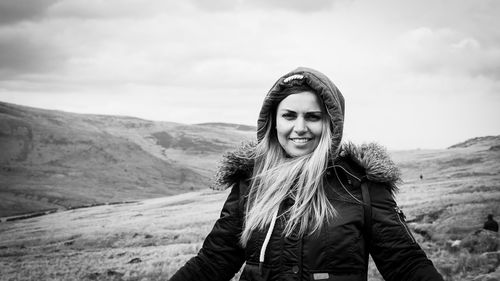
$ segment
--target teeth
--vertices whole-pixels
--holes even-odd
[[[291,139],[293,142],[300,143],[305,143],[309,141],[311,139],[307,138],[293,138]]]

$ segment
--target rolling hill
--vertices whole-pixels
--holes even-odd
[[[232,124],[211,123],[194,125],[152,121],[123,116],[87,115],[33,108],[0,102],[0,217],[51,209],[63,209],[109,202],[117,202],[173,195],[206,187],[217,165],[220,156],[224,151],[234,148],[242,141],[254,138],[255,127]]]

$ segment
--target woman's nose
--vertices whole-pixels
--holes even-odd
[[[299,134],[307,132],[307,126],[305,121],[304,118],[297,118],[294,125],[294,131]]]

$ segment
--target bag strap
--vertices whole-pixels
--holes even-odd
[[[362,179],[361,184],[361,188],[363,201],[364,215],[364,234],[367,241],[368,243],[371,239],[372,216],[371,199],[366,180]]]
[[[369,262],[369,249],[371,241],[372,212],[371,200],[367,182],[364,177],[361,181],[361,189],[363,201],[364,217],[364,228],[363,235],[365,239],[365,247],[366,245],[365,254],[365,258],[367,266]],[[365,280],[367,280],[368,270],[365,273]]]

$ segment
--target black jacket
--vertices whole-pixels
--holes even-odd
[[[249,190],[249,178],[253,165],[249,160],[241,156],[242,152],[228,155],[219,175],[221,184],[231,185],[231,191],[225,203],[220,216],[212,230],[206,238],[198,255],[189,260],[170,280],[174,281],[201,280],[230,280],[246,261],[240,280],[366,280],[368,260],[366,255],[370,253],[385,280],[443,280],[423,251],[416,242],[404,220],[404,216],[394,201],[393,196],[399,176],[398,170],[382,149],[375,145],[366,145],[359,147],[349,144],[343,146],[339,155],[325,174],[327,195],[339,213],[334,222],[324,226],[321,232],[300,238],[295,235],[283,237],[284,219],[278,220],[273,230],[266,252],[266,261],[259,265],[259,255],[267,230],[254,231],[246,247],[242,248],[239,241],[244,216],[245,196]],[[368,185],[371,201],[371,226],[365,228],[364,212],[360,186],[363,181]],[[280,208],[281,212],[292,205],[292,201],[285,201]]]
[[[498,224],[493,218],[489,219],[485,222],[483,227],[484,229],[496,232],[498,232]]]

